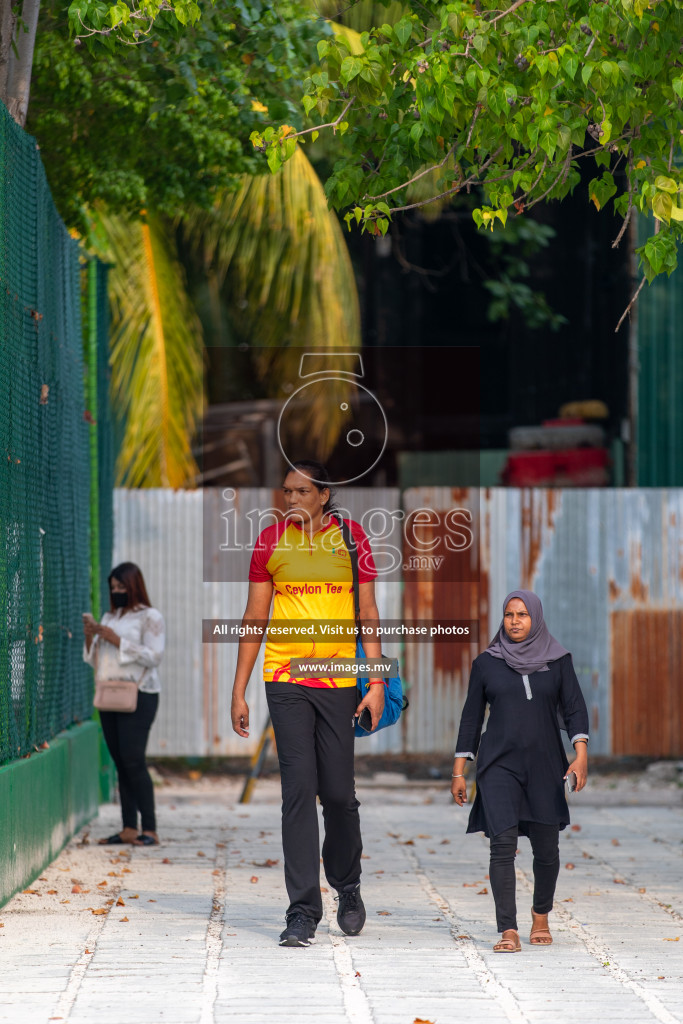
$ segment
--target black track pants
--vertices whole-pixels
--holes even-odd
[[[320,850],[316,796],[322,804],[325,835],[322,850],[323,865],[329,885],[338,891],[360,880],[362,844],[354,777],[354,714],[358,700],[356,687],[325,689],[290,683],[266,682],[266,694],[277,745],[282,787],[282,834],[285,868],[285,880],[290,903],[287,913],[300,912],[318,921],[323,917],[320,887]]]

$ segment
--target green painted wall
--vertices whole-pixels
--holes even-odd
[[[50,748],[0,768],[0,907],[16,892],[26,887],[51,862],[77,830],[97,814],[99,791],[99,727],[94,721],[88,721],[63,732],[50,741]]]

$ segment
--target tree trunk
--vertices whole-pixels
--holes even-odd
[[[10,57],[12,53],[12,41],[14,37],[16,25],[16,14],[13,10],[13,0],[0,0],[0,99],[6,105],[8,104],[7,85]]]
[[[12,15],[11,0],[0,0],[2,4],[2,47],[0,51],[0,94],[7,107],[10,114],[21,127],[25,126],[28,108],[34,48],[40,5],[40,0],[23,0],[21,15],[18,23],[14,15],[13,35],[15,46],[11,46],[12,35],[9,36],[6,64],[2,63],[6,50],[5,22],[9,30]],[[3,89],[3,71],[6,75]]]

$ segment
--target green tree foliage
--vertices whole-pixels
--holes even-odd
[[[258,0],[207,6],[200,22],[181,31],[171,11],[161,10],[152,36],[135,40],[122,21],[111,34],[98,32],[76,44],[59,4],[44,7],[35,58],[29,129],[37,136],[56,202],[67,222],[82,233],[90,247],[111,264],[113,399],[124,428],[117,469],[118,480],[130,486],[192,486],[200,477],[191,446],[204,399],[203,343],[213,341],[211,318],[198,317],[177,240],[192,237],[193,278],[200,267],[220,309],[233,316],[240,339],[258,346],[256,361],[267,393],[277,394],[282,379],[292,374],[292,344],[353,349],[360,344],[358,303],[353,272],[336,215],[329,211],[321,184],[300,146],[294,159],[274,178],[265,173],[247,140],[250,129],[279,117],[300,125],[300,94],[319,39],[333,36],[330,27],[297,2],[277,4],[277,10]],[[309,441],[324,455],[333,444],[342,422],[327,416],[322,400],[311,412]],[[107,4],[80,6],[80,11],[103,17]]]
[[[43,5],[35,52],[28,129],[38,137],[56,203],[67,223],[84,229],[87,221],[82,209],[99,200],[122,214],[138,215],[142,208],[175,217],[190,205],[210,207],[218,190],[235,184],[235,176],[259,170],[247,140],[251,128],[270,119],[295,119],[305,75],[315,55],[315,44],[329,30],[297,2],[278,3],[278,11],[260,0],[206,6],[200,23],[182,31],[163,13],[155,26],[154,37],[131,46],[124,38],[97,35],[90,48],[72,37],[61,4]]]
[[[343,35],[318,42],[319,68],[307,79],[302,104],[312,126],[303,133],[330,129],[343,138],[341,153],[325,186],[333,207],[346,211],[346,220],[376,234],[385,233],[394,213],[473,191],[482,198],[472,213],[477,226],[488,228],[543,201],[565,198],[580,182],[579,161],[588,160],[595,169],[586,198],[599,209],[608,208],[629,221],[634,210],[653,212],[658,231],[638,250],[646,279],[674,270],[683,227],[683,179],[676,162],[683,129],[683,67],[679,56],[683,27],[683,4],[662,0],[550,0],[543,2],[489,0],[443,3],[419,0],[393,25],[383,24],[362,35],[362,53],[352,52]],[[272,171],[291,155],[293,136],[289,127],[271,128],[253,133],[254,147],[265,151]],[[410,198],[411,185],[431,174],[431,194]]]

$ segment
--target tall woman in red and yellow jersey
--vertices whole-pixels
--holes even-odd
[[[360,891],[362,845],[354,776],[354,717],[367,705],[375,728],[384,707],[383,679],[372,679],[367,696],[359,703],[355,676],[324,675],[307,678],[291,678],[290,658],[355,658],[355,638],[347,634],[324,641],[267,639],[264,662],[266,694],[276,741],[282,781],[282,832],[286,886],[290,902],[279,944],[286,946],[309,946],[323,913],[319,877],[320,855],[316,798],[320,797],[324,821],[323,864],[328,882],[338,893],[337,922],[347,935],[359,934],[366,919]],[[284,520],[261,531],[251,557],[248,600],[242,624],[270,621],[271,616],[282,627],[289,619],[333,623],[354,621],[353,568],[337,517],[333,513],[327,469],[314,461],[299,461],[285,477],[283,489],[287,510]],[[261,643],[246,636],[240,640],[231,711],[233,730],[242,737],[249,736],[249,712],[245,694]],[[360,618],[365,627],[379,624],[374,589],[376,571],[368,539],[358,523],[347,521],[358,552]],[[364,634],[367,658],[381,657],[379,640]]]

